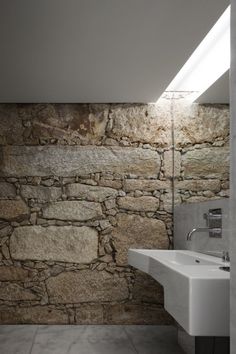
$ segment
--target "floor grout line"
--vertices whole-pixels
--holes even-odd
[[[33,347],[35,342],[35,340],[38,330],[39,326],[37,325],[34,335],[32,339],[32,344],[30,349],[29,354],[32,354]]]
[[[133,341],[132,338],[131,338],[126,330],[125,326],[123,325],[122,327],[125,333],[133,348],[136,354],[139,354],[139,352],[135,346]]]

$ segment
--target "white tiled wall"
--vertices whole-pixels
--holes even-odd
[[[225,198],[220,200],[201,202],[202,203],[183,204],[176,206],[174,212],[174,248],[177,249],[188,249],[188,250],[204,252],[209,251],[220,251],[229,250],[229,199]],[[222,208],[222,238],[210,238],[208,232],[195,232],[192,236],[192,240],[187,242],[187,236],[188,232],[194,228],[202,227],[206,227],[206,221],[203,217],[203,214],[214,208]]]

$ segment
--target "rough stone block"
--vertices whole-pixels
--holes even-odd
[[[35,300],[39,300],[39,297],[33,292],[29,289],[24,288],[18,284],[14,283],[2,282],[0,285],[0,298],[1,300],[10,301],[24,301],[31,300],[31,301]]]
[[[104,136],[108,118],[108,105],[102,104],[38,104],[36,105],[30,105],[27,110],[24,108],[24,113],[28,115],[28,119],[31,119],[32,129],[32,135],[33,139],[37,138],[50,139],[56,139],[59,141],[65,141],[69,144],[95,144],[100,142]]]
[[[135,142],[154,143],[164,147],[171,145],[171,124],[170,105],[170,101],[163,100],[156,104],[143,105],[131,104],[123,104],[111,106],[110,118],[112,119],[112,127],[110,132],[110,136],[115,138],[120,137],[128,137],[130,141]]]
[[[84,304],[76,308],[76,315],[75,320],[77,324],[85,324],[89,325],[94,324],[102,324],[104,323],[103,316],[103,305],[101,304]]]
[[[141,148],[121,147],[110,147],[84,146],[32,146],[28,147],[22,146],[7,146],[1,148],[0,153],[1,158],[0,163],[0,175],[7,176],[47,176],[52,175],[65,177],[70,176],[77,176],[86,175],[92,173],[103,172],[116,173],[121,175],[134,174],[138,176],[153,177],[157,177],[160,169],[160,157],[156,151]]]
[[[88,263],[97,258],[98,238],[97,231],[92,228],[84,226],[82,227],[66,226],[58,227],[52,226],[48,227],[34,226],[23,226],[15,229],[10,239],[10,250],[13,259],[22,260],[45,260],[78,263]]]
[[[179,102],[175,101],[174,107],[175,123],[175,140],[176,146],[180,147],[188,145],[198,144],[205,143],[211,143],[218,139],[225,139],[229,134],[229,105],[190,105],[185,103],[184,101],[180,100]]]
[[[152,304],[136,303],[129,302],[127,303],[108,304],[104,305],[104,322],[108,324],[121,325],[146,325],[144,324],[153,325],[168,325],[173,324],[173,320],[171,316],[164,310],[164,308],[157,305]]]
[[[152,211],[154,212],[158,210],[159,205],[159,201],[157,198],[149,196],[136,197],[132,197],[126,196],[128,197],[124,197],[118,198],[117,202],[119,207],[123,209],[134,211]]]
[[[183,162],[184,174],[185,178],[198,178],[198,179],[202,178],[229,179],[229,162],[230,158],[229,153],[229,147],[211,147],[209,148],[205,148],[188,151],[187,153],[183,155]]]
[[[117,190],[110,188],[104,187],[92,186],[83,184],[73,183],[75,184],[70,184],[66,185],[66,194],[70,197],[75,197],[85,199],[90,201],[101,202],[109,198],[115,198],[118,194]]]
[[[27,205],[21,200],[0,200],[0,219],[8,220],[12,220],[20,218],[23,218],[27,216],[29,212]]]
[[[178,190],[197,191],[195,192],[202,191],[208,191],[219,192],[221,188],[221,184],[220,180],[217,180],[211,179],[209,180],[194,180],[176,181],[175,184],[175,189]]]
[[[21,194],[23,198],[28,199],[35,199],[39,202],[43,202],[54,201],[60,198],[62,194],[62,192],[60,188],[56,187],[33,186],[29,185],[22,185],[21,188]]]
[[[28,278],[29,274],[29,271],[23,268],[11,266],[0,266],[0,281],[24,281]]]
[[[160,249],[164,249],[168,248],[168,239],[165,225],[163,221],[155,219],[141,217],[137,215],[129,215],[121,213],[117,215],[118,226],[112,230],[112,235],[114,240],[114,244],[116,251],[116,261],[118,265],[126,265],[127,261],[128,249],[131,248]]]
[[[0,184],[0,198],[4,199],[7,198],[14,198],[16,195],[16,189],[14,185],[10,183],[2,182]]]
[[[11,307],[3,306],[0,307],[0,323],[3,324],[68,324],[68,316],[65,310],[56,309],[51,306],[37,306],[39,305],[31,307],[29,306],[26,307],[12,306]]]
[[[62,201],[51,204],[47,205],[43,210],[43,217],[47,219],[71,220],[79,221],[83,221],[92,219],[97,218],[101,218],[103,214],[102,213],[101,205],[99,203],[82,201]]]
[[[3,145],[7,144],[9,145],[13,144],[20,145],[23,143],[23,128],[21,120],[18,114],[18,106],[15,104],[0,104],[0,144]]]
[[[174,167],[173,165],[173,152],[170,150],[164,152],[164,163],[165,177],[169,178],[173,177],[173,171],[175,177],[179,177],[180,176],[181,166],[181,155],[179,151],[174,151]],[[174,168],[174,171],[173,169]]]
[[[51,304],[64,303],[98,302],[101,301],[120,301],[128,298],[128,290],[126,280],[110,274],[104,271],[96,272],[98,271],[82,270],[78,272],[64,272],[53,278],[49,278],[46,282],[48,292],[50,301]]]
[[[126,179],[124,182],[124,187],[125,191],[129,192],[130,191],[140,190],[143,191],[152,191],[166,189],[170,189],[171,187],[171,183],[170,181],[152,180],[154,179],[149,180],[141,179]]]

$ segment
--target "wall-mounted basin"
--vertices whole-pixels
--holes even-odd
[[[222,262],[220,258],[190,251],[129,249],[129,264],[149,274],[161,284],[164,286],[164,304],[165,308],[175,319],[190,335],[197,336],[229,336],[229,281],[230,273],[219,268],[230,265],[228,263]]]

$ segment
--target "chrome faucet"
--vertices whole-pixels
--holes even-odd
[[[192,230],[188,232],[187,236],[187,240],[190,241],[192,239],[192,235],[196,232],[204,232],[209,231],[209,228],[207,227],[202,227],[198,228],[193,228]]]

